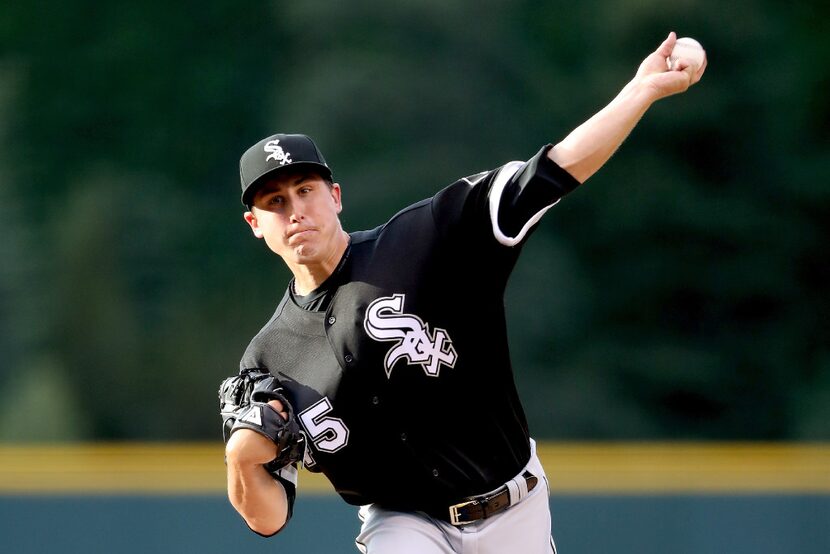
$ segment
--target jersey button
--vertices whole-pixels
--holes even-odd
[[[374,405],[378,405],[379,404],[379,400],[378,396],[373,396],[372,400],[372,404]]]
[[[432,475],[435,477],[437,477],[439,476],[439,472],[438,469],[433,469],[432,471]]]
[[[352,363],[354,359],[352,355],[350,354],[346,354],[344,358],[344,359],[347,364],[351,364]]]
[[[334,316],[330,316],[327,321],[329,325],[333,325],[336,321],[336,317]]]
[[[400,437],[402,441],[406,442],[405,441],[407,440],[407,436],[406,433],[401,433]]]

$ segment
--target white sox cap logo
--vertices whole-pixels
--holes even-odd
[[[369,336],[378,341],[394,341],[395,343],[385,357],[386,376],[390,379],[393,366],[401,359],[406,359],[410,365],[419,364],[424,370],[427,376],[439,377],[441,364],[453,368],[458,356],[446,331],[437,327],[431,336],[427,325],[416,315],[403,313],[404,294],[396,294],[390,297],[382,297],[369,304],[364,322],[364,327]]]
[[[279,144],[279,140],[271,140],[265,144],[263,148],[265,152],[270,154],[266,157],[266,161],[273,159],[278,162],[281,166],[292,163],[291,155],[282,148]]]

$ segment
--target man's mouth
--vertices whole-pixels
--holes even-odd
[[[309,228],[304,229],[300,229],[292,231],[287,234],[287,240],[289,241],[303,237],[315,230]]]

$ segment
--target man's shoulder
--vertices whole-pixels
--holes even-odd
[[[349,233],[351,245],[359,245],[376,240],[384,226],[384,224],[373,229],[353,232]]]
[[[383,233],[395,228],[398,223],[408,215],[412,215],[425,210],[428,210],[433,198],[428,198],[405,207],[396,213],[385,223],[369,230],[358,231],[349,233],[351,238],[351,244],[354,246],[372,242],[377,240]]]
[[[435,195],[421,200],[407,206],[397,212],[385,223],[373,229],[354,232],[350,233],[352,245],[376,241],[385,230],[406,219],[409,224],[408,216],[417,216],[423,214],[428,214],[427,221],[432,222],[433,218],[432,211],[434,203],[461,191],[472,188],[483,182],[487,182],[505,166],[501,166],[495,169],[487,170],[460,178],[437,191]]]

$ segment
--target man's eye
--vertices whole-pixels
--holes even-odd
[[[283,201],[282,197],[274,196],[267,200],[269,204],[273,205],[277,204],[281,204]]]
[[[311,187],[302,187],[300,190],[301,193],[306,193],[311,192]]]

